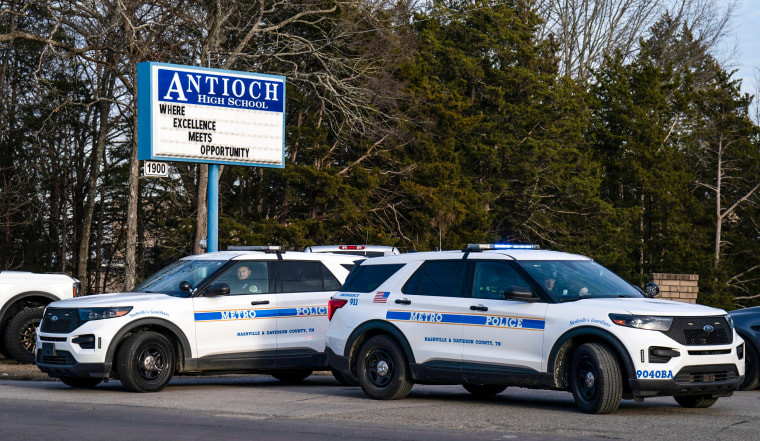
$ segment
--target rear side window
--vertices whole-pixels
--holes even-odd
[[[335,291],[339,289],[340,284],[337,280],[321,262],[297,261],[277,261],[275,265],[277,273],[277,291],[281,293],[313,292],[326,291]]]
[[[455,261],[427,261],[417,270],[407,282],[402,289],[403,294],[416,295],[436,296],[451,297],[460,297],[464,296],[463,291],[464,282],[467,272],[468,262],[460,260]]]
[[[404,266],[404,264],[386,264],[384,265],[362,265],[354,269],[349,275],[341,291],[350,292],[371,292],[375,290],[386,280]]]

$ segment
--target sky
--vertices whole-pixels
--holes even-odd
[[[749,93],[756,94],[759,87],[757,83],[760,79],[756,79],[760,74],[757,70],[760,69],[760,0],[739,0],[732,40],[736,41],[736,53],[735,68],[739,70],[734,74],[734,78],[743,78],[742,91]]]

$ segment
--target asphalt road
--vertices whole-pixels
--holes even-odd
[[[517,439],[530,441],[584,439],[657,440],[757,440],[760,436],[760,391],[735,393],[734,397],[721,399],[710,409],[683,409],[670,398],[649,399],[642,404],[624,400],[620,409],[613,415],[589,415],[578,412],[569,393],[512,388],[491,399],[476,399],[458,386],[416,386],[408,398],[397,401],[376,401],[366,398],[359,388],[339,386],[329,375],[314,375],[299,385],[287,385],[265,376],[177,378],[161,393],[139,394],[125,391],[118,381],[112,381],[93,390],[75,390],[55,381],[0,381],[0,440],[130,440],[159,439],[163,440],[317,440],[340,439],[363,440],[498,440]]]

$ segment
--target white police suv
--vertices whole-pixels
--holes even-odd
[[[259,247],[262,251],[224,251],[186,257],[159,271],[130,292],[98,295],[51,303],[46,309],[37,336],[36,364],[41,370],[73,387],[93,387],[109,377],[118,378],[129,390],[146,392],[162,390],[175,373],[194,374],[229,372],[251,372],[268,373],[283,381],[298,381],[308,376],[314,370],[327,368],[324,337],[328,322],[326,317],[328,300],[340,287],[350,270],[361,257],[279,251],[278,247]]]
[[[365,393],[373,399],[400,399],[408,394],[413,384],[459,384],[475,395],[494,395],[511,386],[571,391],[580,410],[590,413],[614,413],[622,398],[639,400],[660,395],[673,396],[683,407],[710,407],[720,396],[730,396],[738,387],[744,374],[744,344],[724,311],[704,306],[647,298],[643,293],[588,257],[521,246],[493,246],[471,245],[463,251],[406,254],[369,259],[355,269],[328,305],[327,358],[333,368],[357,379]]]

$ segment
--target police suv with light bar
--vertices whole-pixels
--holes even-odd
[[[192,374],[231,372],[265,372],[284,381],[298,381],[310,375],[313,370],[327,369],[324,336],[328,324],[326,304],[361,257],[279,251],[279,247],[236,247],[234,251],[215,252],[183,258],[156,273],[130,292],[98,295],[51,303],[46,309],[37,336],[36,363],[41,370],[73,387],[93,387],[109,377],[118,378],[129,390],[145,392],[162,390],[175,373]]]
[[[480,396],[495,395],[512,386],[572,391],[577,407],[588,413],[614,413],[622,399],[642,400],[654,396],[673,396],[682,407],[705,408],[737,389],[744,374],[744,344],[725,311],[699,305],[652,299],[602,266],[585,256],[542,250],[527,245],[471,245],[461,251],[417,253],[368,259],[353,271],[339,293],[333,296],[328,305],[327,358],[332,367],[348,377],[356,378],[367,395],[375,399],[400,399],[408,394],[413,384],[462,384],[467,391]],[[647,289],[655,296],[658,290],[652,283]]]

